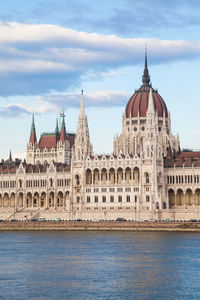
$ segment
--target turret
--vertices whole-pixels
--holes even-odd
[[[59,136],[59,132],[58,121],[58,117],[56,120],[56,126],[55,130],[56,136]]]
[[[35,145],[37,142],[36,133],[35,128],[34,117],[34,113],[32,116],[32,123],[30,136],[29,143],[32,143],[30,144]]]
[[[66,131],[65,122],[64,117],[65,119],[64,112],[62,115],[62,122],[60,136],[60,141],[62,141],[64,143],[66,141],[67,135]]]
[[[84,104],[83,95],[83,91],[82,89],[80,107],[80,111],[78,121],[76,136],[75,141],[74,151],[75,159],[77,160],[81,160],[85,159],[88,155],[91,155],[92,151],[92,147],[90,143],[89,131],[88,127],[87,118],[85,114]]]

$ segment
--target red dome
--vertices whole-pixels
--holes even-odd
[[[146,86],[142,85],[132,96],[128,102],[125,111],[127,119],[128,118],[141,116],[139,117],[146,117],[146,113],[148,106],[149,93],[150,91],[151,86],[149,85]],[[154,107],[157,113],[158,113],[158,117],[167,117],[168,113],[166,105],[164,101],[157,91],[157,90],[152,89],[153,100],[154,102]]]
[[[141,116],[139,117],[146,117],[146,114],[148,106],[149,94],[151,86],[150,82],[150,78],[147,65],[147,54],[145,51],[145,65],[144,72],[142,78],[143,85],[135,92],[128,102],[125,111],[127,119],[128,118]],[[158,113],[158,117],[167,117],[168,113],[166,105],[164,101],[157,91],[152,88],[152,92],[154,104],[155,111]]]

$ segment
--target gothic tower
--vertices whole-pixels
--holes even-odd
[[[88,126],[87,118],[85,114],[84,105],[83,94],[83,90],[82,90],[80,107],[80,111],[79,115],[77,128],[75,140],[74,151],[74,160],[85,160],[87,156],[91,155],[92,153],[92,146],[90,143],[89,131]]]

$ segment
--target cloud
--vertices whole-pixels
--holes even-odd
[[[182,59],[193,59],[200,56],[200,42],[179,40],[162,40],[150,38],[146,39],[126,38],[122,38],[115,35],[101,35],[103,34],[81,32],[56,25],[42,24],[23,24],[14,22],[6,23],[0,22],[0,90],[2,96],[15,95],[35,95],[48,93],[51,90],[62,92],[80,86],[82,78],[88,74],[99,75],[115,71],[125,66],[136,65],[144,62],[144,43],[148,44],[150,60],[153,64],[170,62]]]
[[[124,106],[130,96],[128,93],[115,91],[105,90],[104,91],[100,91],[90,92],[84,93],[84,100],[85,106],[90,107],[98,107],[102,106],[105,107],[120,106]],[[79,107],[80,105],[80,101],[81,97],[80,94],[72,93],[68,94],[66,93],[62,93],[60,94],[52,94],[46,95],[41,97],[41,95],[37,98],[41,100],[41,102],[45,101],[49,104],[54,105],[60,110],[64,107]]]
[[[0,108],[0,117],[7,118],[13,117],[27,115],[25,114],[30,114],[30,111],[28,109],[24,108],[19,104],[20,105],[10,105]]]
[[[62,93],[50,92],[52,93],[42,95],[38,95],[32,98],[27,105],[21,104],[13,104],[5,105],[0,108],[0,117],[7,118],[20,117],[25,115],[29,115],[33,113],[37,114],[41,114],[58,111],[59,112],[63,110],[63,107],[72,108],[80,108],[80,103],[81,95],[77,93],[68,93],[64,92]],[[100,91],[90,92],[84,93],[84,102],[86,107],[109,107],[124,106],[127,102],[130,96],[130,94],[123,92],[104,90],[106,91]],[[12,101],[12,97],[10,97],[8,101]]]

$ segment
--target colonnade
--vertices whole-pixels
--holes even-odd
[[[173,208],[175,206],[191,206],[193,205],[200,206],[200,189],[198,188],[194,191],[192,191],[189,187],[188,189],[184,191],[181,189],[179,189],[175,192],[173,189],[169,189],[168,194],[169,204],[169,208]]]
[[[88,169],[86,171],[86,175],[85,173],[86,179],[86,185],[90,185],[92,184],[96,185],[101,184],[124,184],[122,183],[131,184],[138,184],[139,182],[139,168],[135,167],[133,170],[129,167],[128,167],[124,169],[120,167],[120,168],[117,169],[111,168],[108,170],[105,168],[100,169],[96,168],[94,170]]]
[[[13,193],[9,194],[6,192],[2,194],[0,192],[0,208],[9,208],[13,207],[18,208],[24,208],[29,207],[27,208],[42,207],[64,207],[67,205],[67,201],[69,201],[69,191],[64,192],[60,191],[56,193],[52,191],[48,193],[44,191],[40,193],[36,192],[29,192],[25,193],[21,192],[17,194],[18,193],[11,192]]]

